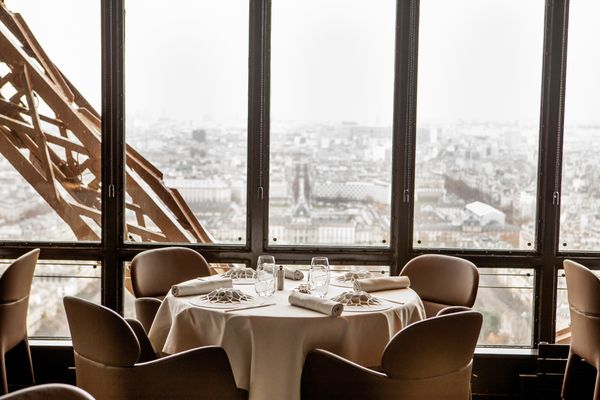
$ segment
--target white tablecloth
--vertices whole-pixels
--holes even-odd
[[[395,333],[409,324],[426,317],[422,302],[416,293],[410,289],[384,291],[373,294],[404,302],[382,311],[365,313],[344,311],[341,317],[334,318],[309,310],[289,305],[288,298],[291,289],[297,287],[298,281],[285,280],[285,291],[278,291],[266,300],[277,305],[260,308],[227,312],[217,309],[202,308],[190,304],[197,296],[179,297],[167,296],[159,310],[149,333],[149,337],[155,351],[170,354],[205,345],[218,345],[224,348],[229,358],[238,387],[249,390],[249,400],[276,399],[299,399],[301,374],[306,354],[316,348],[326,349],[365,366],[379,366],[383,349]],[[255,296],[254,285],[236,285],[235,287]],[[328,295],[330,297],[350,289],[331,286]]]

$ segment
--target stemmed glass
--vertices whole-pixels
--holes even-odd
[[[312,257],[310,269],[308,275],[308,280],[309,288],[311,292],[315,293],[321,297],[323,297],[327,294],[329,286],[330,276],[330,270],[328,261],[327,257]]]
[[[255,286],[256,293],[260,296],[271,296],[275,291],[275,279],[274,275],[276,270],[275,267],[275,260],[273,256],[265,255],[261,255],[258,259],[256,271]]]

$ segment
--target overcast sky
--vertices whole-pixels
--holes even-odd
[[[544,8],[544,0],[421,0],[418,117],[420,123],[462,120],[520,121],[537,123],[539,118]],[[273,0],[272,55],[272,119],[317,122],[354,121],[367,124],[391,125],[392,111],[395,0]],[[130,113],[170,117],[186,121],[230,119],[245,120],[247,110],[248,2],[243,0],[195,1],[186,0],[154,1],[131,0],[127,2],[126,80],[127,109]],[[49,55],[95,106],[100,107],[100,1],[94,0],[5,0],[9,8],[22,14]],[[591,47],[589,38],[600,38],[600,24],[594,22],[600,11],[600,2],[596,0],[572,0],[567,97],[567,120],[599,121],[597,94],[600,90],[600,46]]]

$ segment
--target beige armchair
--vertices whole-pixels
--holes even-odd
[[[199,348],[157,359],[149,348],[150,344],[143,329],[136,323],[130,324],[115,312],[105,307],[74,297],[65,297],[64,302],[74,349],[77,385],[91,394],[98,400],[159,399],[246,399],[246,391],[237,388],[227,355],[222,348],[213,346]]]
[[[566,259],[563,264],[565,272],[571,323],[571,344],[563,382],[562,399],[575,399],[574,379],[577,374],[576,370],[579,360],[583,359],[596,368],[597,372],[593,400],[600,400],[600,281],[592,271],[580,264]]]
[[[428,318],[434,316],[442,309],[449,306],[457,306],[472,307],[475,302],[479,283],[479,273],[477,267],[471,262],[461,258],[444,255],[432,254],[418,256],[411,260],[405,265],[399,275],[410,277],[411,287],[421,298]]]
[[[20,390],[4,396],[0,396],[0,400],[95,400],[92,396],[83,390],[74,386],[63,384],[44,384]]]
[[[0,277],[0,372],[2,376],[2,386],[0,394],[8,393],[8,386],[5,361],[5,353],[14,348],[19,348],[28,361],[32,384],[35,380],[33,367],[28,340],[27,323],[28,308],[31,285],[40,250],[36,249],[23,255],[14,261]]]
[[[136,298],[135,305],[137,318],[144,328],[148,332],[163,298],[174,284],[198,277],[211,275],[209,265],[202,255],[191,249],[179,247],[167,247],[144,251],[134,257],[130,266],[132,289]]]
[[[332,353],[322,350],[315,350],[308,354],[304,366],[301,385],[302,399],[311,400],[359,399],[380,400],[398,399],[407,400],[468,400],[470,396],[470,384],[473,355],[482,323],[482,315],[474,311],[464,311],[425,319],[408,326],[394,336],[385,349],[382,358],[382,372],[377,372],[354,363]]]

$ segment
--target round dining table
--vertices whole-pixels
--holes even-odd
[[[295,400],[300,398],[300,389],[302,369],[307,353],[316,348],[328,350],[363,366],[379,366],[384,347],[394,335],[405,326],[425,318],[424,307],[418,295],[410,288],[373,292],[372,296],[384,298],[383,309],[375,311],[350,311],[354,307],[346,307],[340,317],[333,317],[314,311],[290,305],[287,297],[302,281],[286,280],[284,288],[261,300],[266,306],[241,310],[203,307],[198,302],[199,296],[174,297],[171,293],[167,295],[158,311],[149,333],[149,338],[156,353],[171,354],[206,345],[215,345],[223,347],[229,358],[237,386],[249,391],[249,400],[278,399]],[[234,280],[234,287],[249,295],[257,296],[253,284],[235,284]],[[327,297],[331,297],[352,289],[331,285]]]

